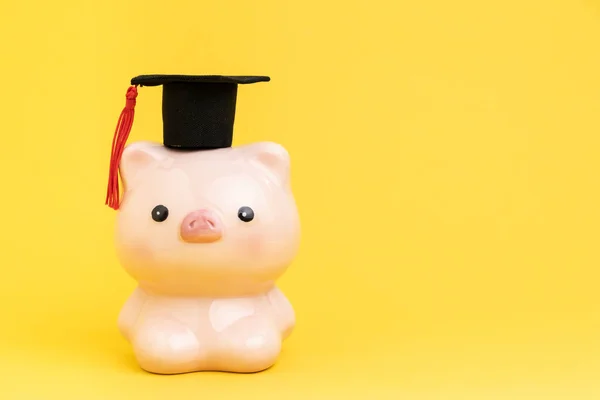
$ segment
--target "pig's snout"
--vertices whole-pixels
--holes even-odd
[[[180,236],[185,242],[194,243],[210,243],[219,240],[222,236],[222,223],[216,214],[208,210],[197,210],[187,215],[181,223],[180,232]]]

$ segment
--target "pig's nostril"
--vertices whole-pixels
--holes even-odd
[[[216,226],[215,222],[210,219],[206,218],[196,218],[191,220],[191,221],[187,223],[187,229],[191,231],[197,229],[208,229],[213,230],[217,227]]]

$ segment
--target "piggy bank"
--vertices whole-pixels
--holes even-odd
[[[290,160],[287,151],[276,143],[264,142],[234,147],[197,151],[174,150],[157,143],[137,142],[127,146],[122,154],[120,168],[124,191],[116,223],[116,248],[118,258],[125,271],[138,283],[118,316],[118,329],[131,344],[136,359],[142,369],[152,373],[171,374],[208,370],[245,373],[262,371],[273,365],[281,352],[282,343],[291,333],[295,323],[295,315],[291,304],[275,284],[293,260],[299,247],[300,231],[299,216],[290,185]]]

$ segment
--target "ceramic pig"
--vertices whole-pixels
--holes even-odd
[[[132,346],[139,365],[148,372],[170,374],[209,370],[246,373],[262,371],[273,365],[280,354],[282,343],[291,333],[295,323],[294,309],[274,283],[285,272],[297,253],[300,236],[299,216],[290,186],[290,161],[287,151],[280,145],[269,142],[200,151],[173,150],[157,143],[137,142],[126,147],[119,162],[124,191],[117,217],[116,232],[117,255],[123,267],[138,285],[118,316],[118,328]]]

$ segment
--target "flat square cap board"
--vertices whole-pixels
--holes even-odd
[[[131,80],[131,85],[148,86],[153,86],[164,85],[172,83],[214,83],[243,84],[247,84],[270,81],[270,78],[266,76],[234,76],[212,75],[140,75]]]
[[[116,210],[120,204],[118,170],[121,156],[132,126],[138,91],[138,87],[149,87],[162,86],[163,145],[169,148],[187,150],[207,150],[231,147],[233,139],[233,128],[235,119],[238,85],[271,81],[268,76],[187,75],[141,75],[131,79],[131,85],[126,92],[126,104],[119,119],[113,139],[106,204]]]

